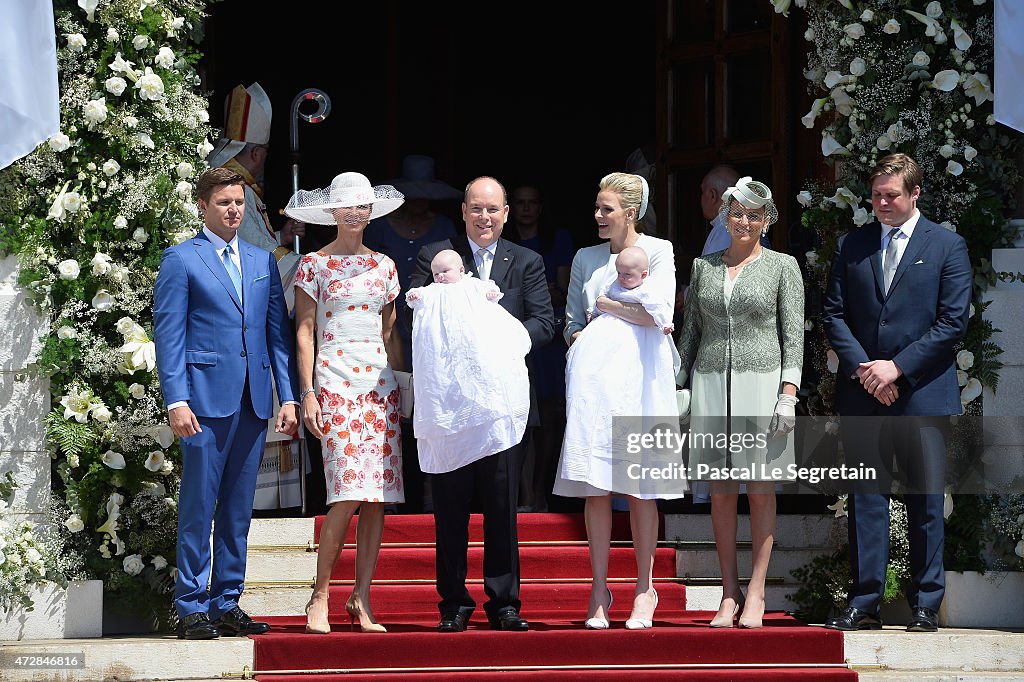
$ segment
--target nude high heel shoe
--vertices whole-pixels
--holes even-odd
[[[761,628],[763,624],[764,606],[763,600],[761,603],[761,611],[759,615],[755,617],[748,617],[746,613],[746,608],[744,608],[744,612],[738,621],[738,627],[745,629],[756,629]]]
[[[353,594],[346,603],[346,610],[350,618],[350,623],[352,630],[355,630],[357,619],[359,627],[362,632],[386,632],[386,628],[382,625],[378,624],[369,609],[363,611],[361,600],[357,600]]]
[[[585,622],[585,627],[588,629],[608,629],[610,625],[608,617],[607,617],[613,602],[613,597],[610,588],[606,588],[608,596],[608,605],[605,611],[606,617],[604,618],[595,617],[587,618]]]
[[[727,628],[732,627],[735,620],[740,611],[743,607],[745,603],[744,597],[735,599],[731,614],[725,615],[719,613],[710,621],[709,625],[713,628]],[[719,611],[721,613],[721,605]]]
[[[331,628],[328,617],[328,610],[326,607],[327,597],[324,598],[325,606],[324,612],[322,618],[310,616],[310,611],[316,599],[313,595],[305,607],[305,611],[307,619],[307,623],[305,627],[305,632],[313,634],[327,634],[331,632]]]
[[[629,618],[625,623],[626,629],[636,630],[637,629],[648,629],[653,627],[653,609],[652,612],[652,619]],[[656,609],[658,604],[658,596],[656,591],[652,589],[654,596],[654,609]]]

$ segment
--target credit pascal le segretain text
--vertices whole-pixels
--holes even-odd
[[[673,463],[660,466],[646,466],[634,463],[627,466],[627,476],[633,480],[693,480],[726,481],[803,481],[810,484],[815,484],[825,480],[877,480],[877,473],[874,467],[855,466],[851,467],[844,465],[832,467],[806,467],[791,463],[785,467],[772,466],[756,462],[740,467],[719,467],[701,463],[691,468],[681,463]]]

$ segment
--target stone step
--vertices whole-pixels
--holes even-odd
[[[778,515],[775,538],[790,548],[834,546],[836,540],[846,540],[845,524],[840,523],[830,511],[828,514],[804,514]],[[710,514],[667,514],[665,518],[665,539],[671,541],[714,541]],[[751,541],[749,515],[741,514],[738,518],[737,538],[741,541]]]
[[[718,585],[697,585],[687,584],[686,589],[686,610],[695,611],[717,611],[722,597],[722,587]],[[765,589],[766,610],[790,611],[796,606],[786,598],[795,592],[799,586],[786,584],[782,585],[767,583]]]
[[[39,640],[28,642],[0,642],[0,660],[6,661],[18,655],[42,656],[75,653],[84,655],[85,667],[71,670],[27,671],[4,668],[2,680],[13,682],[58,679],[62,682],[84,682],[98,680],[150,680],[202,682],[223,678],[229,673],[238,674],[253,667],[253,642],[247,638],[222,638],[210,641],[189,642],[170,636],[120,636],[100,639]],[[920,680],[926,682],[1001,682],[1024,679],[1024,636],[1018,631],[943,629],[936,633],[907,633],[901,628],[887,627],[879,631],[844,633],[845,655],[862,679],[875,681],[890,680]],[[628,662],[628,652],[623,652],[623,662]]]
[[[304,549],[250,549],[247,558],[245,579],[247,583],[254,582],[279,581],[304,581],[310,584],[315,576],[317,556],[316,552],[308,552]]]
[[[991,266],[996,273],[1005,272],[1015,275],[1019,273],[1024,273],[1024,248],[1001,248],[992,250]],[[1024,281],[997,281],[995,287],[1000,290],[1015,290],[1024,292]]]
[[[712,547],[708,549],[676,550],[676,576],[681,577],[721,577],[717,551]],[[793,581],[791,571],[809,563],[819,555],[833,551],[827,547],[791,549],[775,547],[772,552],[768,571],[769,575],[783,578],[786,582]],[[741,573],[749,574],[752,553],[749,547],[740,547],[737,552],[737,561]]]
[[[314,517],[306,518],[253,518],[250,527],[248,538],[248,544],[253,547],[305,546],[314,539]]]

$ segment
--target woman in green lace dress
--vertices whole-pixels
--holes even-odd
[[[764,610],[764,586],[775,530],[775,471],[785,476],[794,460],[791,438],[803,359],[804,291],[801,270],[792,256],[764,248],[759,240],[778,216],[769,187],[746,176],[725,192],[721,209],[732,241],[726,249],[694,260],[679,347],[682,363],[677,383],[685,385],[692,371],[689,474],[692,479],[710,481],[712,519],[723,583],[723,599],[711,627],[731,627],[738,614],[740,627],[761,627]],[[737,504],[740,483],[746,484],[750,511],[753,563],[746,598],[740,590],[736,557]]]

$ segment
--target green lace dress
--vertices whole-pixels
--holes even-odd
[[[788,474],[788,466],[794,462],[792,434],[784,438],[765,439],[783,381],[800,386],[803,356],[804,310],[804,284],[799,266],[792,256],[764,248],[758,258],[744,266],[734,280],[729,281],[722,251],[697,258],[693,263],[683,325],[678,347],[682,366],[676,382],[686,386],[692,368],[689,473],[692,480],[719,480],[723,473],[740,480],[771,480],[775,469]]]

